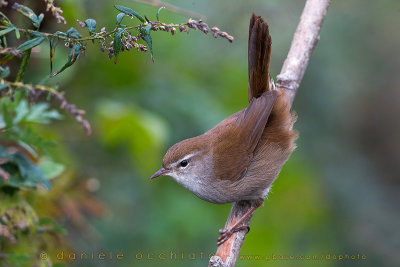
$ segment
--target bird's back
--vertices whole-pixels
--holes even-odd
[[[225,129],[231,125],[237,126],[234,124],[247,113],[250,109],[254,109],[253,102],[260,101],[261,98],[265,98],[273,99],[274,104],[267,100],[264,104],[267,110],[271,104],[267,119],[263,122],[262,129],[256,143],[248,157],[244,157],[235,165],[230,167],[237,172],[228,172],[215,177],[221,188],[225,188],[221,192],[221,198],[226,202],[231,202],[238,198],[243,200],[250,199],[256,199],[266,196],[270,187],[280,171],[283,165],[295,148],[295,141],[297,137],[297,133],[293,130],[293,125],[296,120],[295,114],[290,112],[290,103],[284,90],[275,90],[271,85],[269,71],[271,48],[271,38],[269,34],[268,26],[261,17],[256,16],[253,14],[250,21],[249,32],[248,57],[249,63],[249,85],[248,92],[250,105],[247,108],[236,113],[229,117],[219,124],[216,128],[211,130],[215,132],[219,129]],[[235,143],[237,147],[226,147],[227,153],[231,152],[233,158],[237,154],[241,155],[245,154],[236,151],[245,141],[240,139],[236,135],[231,133],[229,137],[221,137],[221,139],[225,138],[238,139]],[[251,132],[255,130],[247,128],[246,132]],[[272,98],[272,90],[275,96]]]

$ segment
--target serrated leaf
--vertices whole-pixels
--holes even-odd
[[[45,37],[38,37],[31,39],[25,42],[16,48],[19,50],[23,52],[27,50],[37,46],[41,44],[45,39]]]
[[[8,66],[4,68],[2,67],[0,67],[0,77],[3,78],[7,78],[5,77],[9,76],[10,72],[10,70]]]
[[[161,6],[158,10],[156,16],[156,17],[159,22],[159,15],[162,10],[166,8],[163,6]]]
[[[142,29],[143,38],[146,42],[147,43],[150,50],[152,60],[154,61],[153,57],[152,44],[152,38],[150,34],[151,27],[153,26],[149,25],[148,25],[143,28]]]
[[[64,66],[59,70],[51,74],[50,77],[53,77],[57,75],[69,67],[74,64],[78,57],[79,57],[80,51],[81,46],[79,44],[75,44],[71,49],[69,55],[68,54],[68,59]]]
[[[118,5],[115,5],[114,7],[121,12],[125,13],[127,15],[133,17],[131,16],[135,16],[137,18],[143,23],[145,22],[145,19],[140,15],[136,12],[130,8]]]
[[[115,35],[114,38],[113,47],[115,59],[115,64],[117,59],[117,58],[120,52],[122,44],[121,40],[122,38],[122,34],[124,31],[124,29],[119,29]]]
[[[119,26],[122,21],[122,19],[127,15],[124,13],[119,13],[116,17],[116,24]]]
[[[7,28],[0,31],[0,36],[2,36],[16,29],[15,27],[9,27],[11,28]]]
[[[96,20],[92,19],[86,19],[84,22],[90,33],[93,34],[95,33],[96,24]]]
[[[72,27],[66,31],[66,35],[69,37],[70,37],[78,39],[82,37],[80,33],[73,27]]]

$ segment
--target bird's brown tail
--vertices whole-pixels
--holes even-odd
[[[260,16],[256,16],[253,12],[250,22],[249,30],[248,51],[248,60],[249,82],[248,94],[249,96],[249,102],[253,97],[257,98],[266,91],[270,90],[269,82],[270,82],[269,70],[271,50],[271,37],[269,34],[269,30],[268,25]]]

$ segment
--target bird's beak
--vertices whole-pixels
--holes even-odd
[[[169,173],[169,170],[162,168],[159,170],[150,177],[150,179],[153,179],[160,176],[165,175]]]

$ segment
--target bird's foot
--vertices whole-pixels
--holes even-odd
[[[247,234],[250,230],[250,227],[247,225],[238,225],[240,226],[226,228],[224,229],[220,229],[219,232],[220,236],[218,237],[217,244],[219,246],[221,245],[230,238],[230,236],[236,232],[247,229]]]

